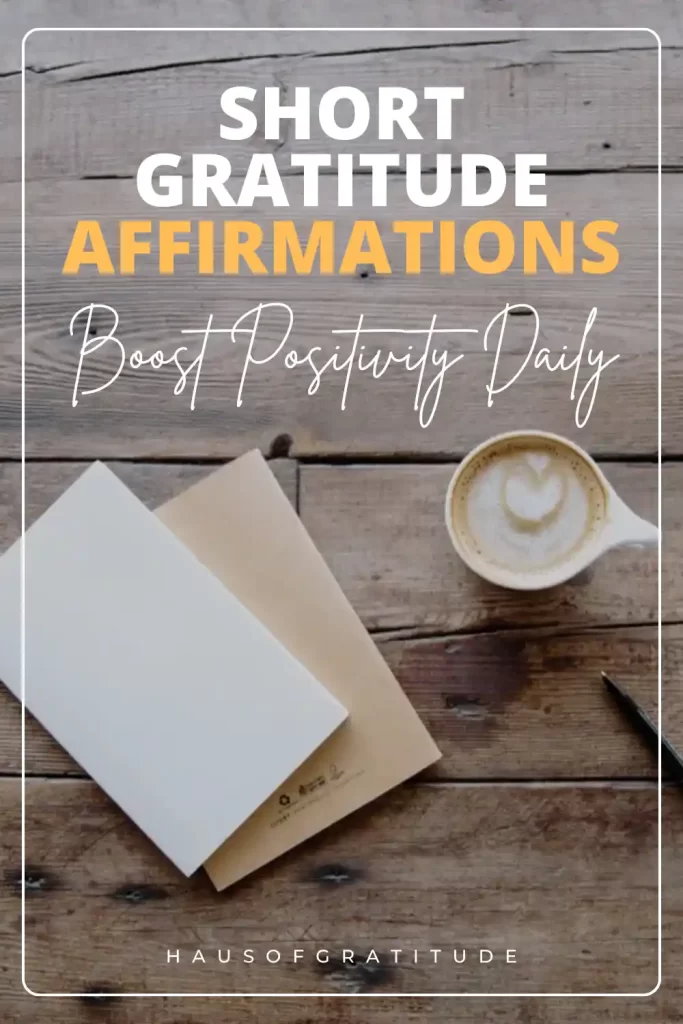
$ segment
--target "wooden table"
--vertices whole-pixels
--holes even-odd
[[[521,596],[488,587],[471,576],[452,555],[442,524],[442,498],[455,463],[471,446],[496,431],[528,425],[568,433],[598,456],[609,479],[639,514],[657,516],[656,324],[656,44],[651,34],[524,33],[526,25],[649,24],[665,43],[664,266],[663,664],[665,724],[673,740],[683,741],[683,586],[678,568],[683,546],[683,425],[679,400],[683,363],[672,302],[681,271],[676,226],[682,215],[680,106],[682,33],[678,8],[664,0],[564,4],[396,3],[381,15],[355,0],[336,11],[324,0],[305,10],[197,0],[190,23],[177,4],[149,13],[119,0],[98,17],[69,0],[6,4],[0,16],[0,231],[0,332],[4,371],[0,385],[0,546],[19,533],[18,345],[20,37],[32,25],[234,25],[391,24],[409,27],[396,35],[168,34],[33,37],[29,40],[27,234],[27,516],[34,519],[93,458],[104,458],[151,508],[253,445],[263,449],[305,524],[445,755],[436,767],[220,896],[202,875],[184,880],[32,720],[27,727],[27,981],[36,991],[109,992],[101,999],[30,1000],[19,986],[20,886],[20,710],[0,689],[0,915],[5,965],[0,976],[1,1020],[186,1024],[269,1015],[279,1022],[463,1020],[533,1022],[682,1020],[683,808],[678,790],[663,786],[664,985],[648,999],[280,1000],[130,1000],[122,992],[297,991],[374,995],[442,991],[644,993],[655,987],[657,951],[657,783],[653,762],[601,691],[599,671],[607,668],[654,711],[657,680],[657,556],[636,549],[613,552],[569,584],[546,594]],[[368,89],[446,71],[472,91],[460,150],[489,150],[506,159],[542,138],[549,155],[549,218],[621,220],[621,264],[610,278],[505,275],[501,277],[372,275],[268,281],[267,296],[302,310],[296,337],[303,349],[353,311],[422,328],[433,314],[481,327],[508,300],[536,304],[550,344],[574,343],[592,303],[600,307],[601,347],[620,356],[582,433],[576,430],[566,381],[531,371],[487,410],[483,389],[490,357],[471,344],[467,373],[453,379],[432,426],[423,431],[412,414],[412,382],[357,382],[343,413],[338,383],[307,399],[301,377],[264,366],[237,410],[238,365],[225,348],[206,364],[194,413],[156,380],[129,372],[93,403],[70,407],[75,358],[67,321],[84,301],[112,302],[149,350],[209,310],[231,319],[261,299],[260,279],[197,278],[190,269],[165,282],[150,270],[128,279],[60,278],[64,250],[78,217],[98,217],[104,226],[142,214],[132,178],[143,155],[178,145],[188,152],[216,145],[216,98],[228,84],[356,83]],[[386,963],[387,950],[434,947],[471,951],[461,967]],[[265,952],[270,948],[332,951],[328,964],[264,965]],[[479,947],[517,950],[517,964],[482,967],[473,960]],[[255,949],[258,963],[220,965],[215,949]],[[342,947],[383,953],[384,964],[342,964]],[[460,22],[471,30],[454,37],[408,29]],[[392,212],[414,216],[391,179]],[[514,225],[524,217],[509,204],[497,213]],[[322,188],[322,217],[333,208],[330,189]],[[167,948],[182,950],[181,964],[166,964]],[[247,147],[236,152],[236,174],[243,173]],[[207,964],[189,963],[200,947]],[[293,148],[284,137],[278,160]]]

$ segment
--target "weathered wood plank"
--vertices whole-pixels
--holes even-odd
[[[106,1000],[59,1000],[60,1024],[88,1024],[97,1019],[113,1024],[216,1024],[216,1020],[239,1020],[241,1024],[262,1024],[265,1013],[273,1024],[300,1024],[304,1021],[323,1021],[327,1024],[423,1024],[426,1017],[435,1024],[530,1024],[575,1024],[578,1003],[575,999],[479,998],[432,999],[404,997],[397,999],[366,998],[262,999],[167,999],[161,1000],[119,999],[113,994]],[[581,999],[581,1015],[592,1024],[680,1024],[680,986],[674,958],[679,952],[676,947],[668,953],[671,963],[664,985],[657,994],[647,999]],[[0,976],[0,992],[13,1024],[54,1024],[54,1000],[29,998],[13,982],[18,975],[18,971]]]
[[[556,633],[507,632],[441,639],[381,641],[380,648],[445,756],[428,774],[436,778],[529,779],[648,776],[657,778],[657,764],[630,726],[626,724],[600,684],[600,671],[609,670],[654,714],[657,704],[657,641],[655,628]],[[663,645],[663,716],[665,729],[675,743],[683,743],[683,700],[675,683],[683,666],[683,632],[680,627],[666,627]]]
[[[445,990],[648,991],[656,981],[656,786],[561,787],[473,786],[404,788],[342,823],[220,897],[201,873],[188,882],[177,873],[90,782],[30,782],[27,788],[28,857],[32,891],[28,894],[27,977],[38,992],[104,986],[115,990],[262,991],[432,991]],[[518,950],[515,968],[495,960],[485,971],[469,959],[456,970],[445,963],[350,971],[336,961],[342,947],[363,950],[481,947]],[[6,872],[1,898],[4,937],[16,935],[19,852],[16,830],[4,826],[0,840]],[[683,830],[679,793],[666,792],[668,866],[680,855]],[[215,950],[254,948],[261,963],[218,965]],[[17,809],[18,783],[0,784],[2,823],[13,821]],[[665,937],[676,935],[676,916],[682,912],[680,891],[673,891]],[[310,960],[312,950],[330,949],[331,964],[316,967]],[[264,965],[265,950],[280,947],[282,963]],[[188,962],[198,947],[207,950],[207,964]],[[180,964],[167,965],[167,948],[181,950]],[[290,964],[293,947],[306,951],[296,969]]]
[[[198,285],[211,286],[214,277],[197,274],[197,220],[211,220],[216,228],[216,268],[221,268],[221,229],[223,220],[256,218],[265,232],[260,254],[269,276],[240,272],[239,293],[245,305],[258,300],[268,285],[284,285],[293,305],[305,297],[319,317],[334,299],[343,300],[359,292],[349,275],[320,275],[317,262],[311,275],[296,275],[291,271],[272,282],[273,258],[272,227],[274,220],[293,219],[304,245],[314,220],[335,220],[335,267],[339,264],[355,220],[374,219],[378,224],[393,272],[372,280],[372,300],[382,314],[398,307],[428,310],[453,309],[453,292],[471,320],[475,310],[496,312],[506,301],[533,302],[535,296],[549,306],[584,320],[593,303],[610,315],[621,311],[619,352],[646,351],[643,335],[650,325],[648,318],[633,325],[632,314],[649,314],[656,308],[657,208],[656,178],[648,174],[609,174],[596,176],[556,175],[547,177],[548,208],[533,214],[514,205],[514,197],[506,195],[485,217],[502,220],[511,228],[516,240],[515,261],[505,273],[485,276],[470,269],[462,255],[462,239],[470,225],[483,219],[480,209],[433,210],[420,218],[435,222],[433,233],[422,238],[421,274],[405,274],[405,236],[392,230],[393,222],[418,218],[401,175],[388,180],[388,207],[372,207],[370,178],[361,176],[354,187],[355,208],[336,208],[336,185],[330,175],[321,180],[317,211],[302,209],[302,182],[289,182],[291,209],[275,209],[264,199],[258,200],[253,210],[194,210],[187,204],[170,211],[145,208],[132,181],[88,181],[32,182],[27,187],[28,306],[35,302],[36,330],[48,304],[69,302],[80,289],[106,288],[116,301],[126,289],[144,286],[150,305],[136,325],[152,341],[159,336],[153,319],[161,313],[171,293],[180,294],[185,307]],[[94,268],[84,266],[76,277],[61,273],[77,220],[98,218],[117,267],[118,221],[143,217],[151,223],[151,240],[156,244],[159,220],[192,220],[192,255],[178,255],[171,281],[159,274],[158,246],[154,243],[152,254],[137,257],[135,276],[99,276]],[[560,220],[575,220],[574,274],[555,274],[540,253],[537,272],[524,274],[522,256],[523,223],[542,217],[559,244]],[[609,275],[581,273],[581,258],[590,255],[580,239],[584,224],[609,217],[619,224],[614,240],[619,250],[619,266]],[[0,241],[9,256],[0,280],[5,285],[21,250],[15,229],[13,204],[19,197],[15,184],[0,186]],[[451,219],[456,221],[456,274],[440,273],[438,221]],[[671,238],[682,219],[683,183],[677,175],[666,178],[671,202]],[[664,253],[674,274],[681,255],[672,243]],[[222,289],[235,290],[235,276],[216,273]],[[480,349],[482,340],[463,338],[469,349]],[[454,193],[460,189],[460,174],[452,175]],[[309,336],[316,337],[311,323],[307,325]]]
[[[465,84],[466,96],[456,114],[455,144],[445,144],[458,165],[460,152],[489,152],[492,129],[496,134],[495,153],[509,165],[519,151],[547,152],[549,166],[561,170],[655,166],[657,162],[657,58],[654,39],[650,38],[653,49],[620,49],[618,39],[599,52],[564,52],[554,49],[553,37],[531,36],[517,42],[483,44],[475,47],[446,45],[430,48],[330,56],[316,54],[314,40],[304,55],[256,59],[247,64],[196,64],[121,74],[110,80],[99,68],[75,67],[28,76],[26,91],[26,175],[28,179],[135,174],[140,163],[149,153],[169,151],[170,140],[179,145],[178,126],[182,125],[182,153],[225,151],[220,135],[220,97],[224,89],[248,83],[256,89],[280,85],[291,95],[297,86],[310,86],[314,103],[328,89],[350,81],[372,96],[380,85],[406,84],[420,92],[425,85]],[[378,140],[376,126],[359,140],[340,142],[328,139],[314,119],[309,140],[293,140],[285,129],[278,141],[265,141],[260,130],[252,140],[229,143],[230,157],[235,173],[243,173],[253,152],[272,151],[279,165],[289,169],[291,152],[423,152],[426,157],[444,146],[436,141]],[[15,181],[20,178],[19,155],[8,140],[16,133],[16,95],[21,85],[18,75],[0,80],[0,111],[5,114],[0,139],[0,180]],[[663,83],[663,117],[677,123],[678,84]],[[434,111],[420,108],[413,118],[425,140],[435,139]],[[129,50],[129,35],[113,33],[109,41],[110,52]],[[676,133],[669,137],[668,160],[680,164],[683,150],[677,148]],[[197,61],[203,58],[201,35],[194,40]]]
[[[115,462],[109,466],[121,479],[150,508],[157,507],[215,470],[217,466],[185,464],[154,464]],[[29,463],[26,467],[26,518],[27,526],[37,519],[85,470],[87,463]],[[19,464],[0,462],[0,552],[4,550],[19,537],[21,530],[21,469]],[[296,461],[276,457],[269,460],[270,467],[291,503],[296,507],[298,467]]]
[[[370,628],[380,630],[417,627],[434,631],[491,629],[522,625],[568,626],[654,622],[657,614],[657,552],[630,547],[612,551],[564,587],[522,596],[485,584],[465,567],[454,553],[443,522],[443,500],[454,466],[445,465],[329,466],[303,465],[300,474],[300,515],[352,603]],[[676,579],[681,529],[680,491],[683,486],[683,466],[669,463],[663,471],[663,516],[666,541],[663,571],[664,617],[678,621],[683,617],[683,597]],[[645,518],[657,520],[657,469],[650,465],[604,464],[604,471],[619,493]]]
[[[459,637],[418,640],[381,640],[380,649],[444,755],[423,777],[443,779],[656,778],[657,764],[604,692],[598,677],[606,668],[654,713],[656,708],[657,676],[657,639],[654,627],[635,629],[556,633],[515,631]],[[663,712],[666,733],[683,747],[683,697],[676,683],[683,670],[683,627],[664,627],[663,646],[664,699]],[[29,715],[26,733],[26,770],[31,775],[83,775],[81,769]],[[0,686],[0,774],[20,774],[20,704]]]
[[[607,668],[655,708],[657,654],[655,629],[594,630],[594,626],[656,620],[656,577],[649,555],[637,550],[612,553],[578,583],[544,595],[516,595],[476,583],[449,552],[441,522],[441,496],[452,466],[325,467],[304,465],[301,470],[303,519],[363,619],[371,627],[440,630],[499,628],[505,631],[471,636],[422,639],[379,637],[381,649],[445,755],[432,774],[444,778],[652,776],[655,768],[636,737],[623,724],[598,686],[599,671]],[[118,463],[113,468],[151,508],[211,471],[211,467]],[[27,465],[27,519],[30,524],[82,470],[82,463]],[[645,515],[655,515],[656,468],[611,464],[606,470],[618,489]],[[27,768],[30,774],[79,772],[76,766],[36,723],[28,721]],[[4,690],[0,691],[0,772],[20,771],[20,708]],[[0,549],[19,535],[19,465],[0,464]],[[677,565],[678,495],[683,467],[665,467],[666,567]],[[664,631],[664,676],[673,681],[679,677],[683,660],[681,627],[671,626]],[[664,704],[668,730],[683,737],[683,708],[677,686],[668,686]],[[683,606],[677,574],[669,567],[665,581],[665,617],[682,617]],[[276,459],[272,465],[294,501],[296,464]],[[383,532],[384,505],[403,509],[401,535]]]
[[[239,1019],[250,1024],[261,1024],[265,1009],[275,1024],[302,1024],[303,1020],[324,1020],[330,1024],[421,1024],[427,1015],[438,1024],[459,1021],[477,1024],[527,1024],[532,1021],[542,1024],[568,1024],[576,1019],[578,1003],[573,999],[416,999],[308,999],[304,1005],[297,999],[269,1000],[266,1005],[259,999],[120,999],[113,990],[109,1000],[63,999],[59,1001],[59,1019],[62,1024],[87,1024],[95,1018],[118,1024],[215,1024],[217,1016]],[[171,909],[175,900],[185,903],[185,898],[155,866],[154,871],[134,872],[125,877],[121,895],[106,909],[110,915],[117,905],[121,916],[116,932],[116,942],[123,941],[122,926],[129,927],[136,937],[130,952],[140,951],[137,936],[140,930],[148,932],[148,943],[156,950],[160,944],[166,950],[171,932],[196,949],[196,942],[220,942],[220,948],[226,948],[225,937],[235,947],[230,926],[224,923],[231,920],[232,894],[209,895],[203,882],[198,879],[197,891],[190,883],[189,912],[164,916],[164,908]],[[672,889],[665,905],[664,984],[656,994],[646,999],[582,999],[581,1008],[584,1019],[599,1024],[678,1024],[681,1019],[680,949],[681,921],[680,893]],[[18,922],[19,902],[15,895],[18,849],[10,838],[17,835],[18,794],[12,798],[4,800],[3,831],[4,846],[1,857],[5,873],[4,897],[8,911],[2,915],[8,935],[5,973],[0,974],[0,993],[5,1013],[12,1024],[54,1024],[54,1001],[31,998],[19,986]],[[352,845],[357,836],[356,820],[352,819],[343,826],[352,829],[346,838],[349,842],[341,846],[332,833],[294,853],[287,874],[295,873],[301,884],[320,890],[322,913],[336,916],[336,904],[344,902],[350,888],[366,887],[363,893],[357,893],[351,905],[358,907],[358,922],[366,921],[368,908],[375,901],[363,899],[368,890],[368,879],[358,879],[352,871],[344,871],[345,866],[356,866],[358,850]],[[100,876],[100,859],[109,850],[121,850],[121,840],[114,832],[108,840],[102,840],[93,867],[91,851],[85,864],[76,862],[74,872],[78,877],[74,886],[81,889],[73,904],[74,913],[65,920],[72,921],[75,914],[102,905],[101,889],[111,888],[112,878],[110,872]],[[671,794],[665,793],[665,871],[669,880],[677,877],[681,853],[679,801]],[[43,957],[36,955],[37,966],[42,975],[29,974],[34,984],[52,980],[59,986],[68,979],[55,977],[56,971],[50,965],[55,952],[60,958],[69,957],[72,968],[87,949],[74,937],[72,948],[54,943]],[[383,992],[381,987],[370,987],[381,975],[347,969],[343,973],[335,963],[327,978],[327,985],[334,991],[354,990]],[[47,855],[44,864],[31,865],[37,868],[34,878],[36,885],[29,903],[29,931],[35,930],[38,923],[32,916],[32,907],[50,913],[50,890],[41,891],[41,885],[53,881],[45,866],[61,863],[61,857]],[[89,973],[100,990],[108,985],[113,989],[129,980],[122,972],[118,957],[109,965],[102,955],[99,970],[88,957],[84,970],[78,972],[82,981]],[[476,934],[474,929],[462,929],[453,917],[445,930],[448,948],[455,942],[470,941]],[[522,845],[511,847],[521,865],[525,862],[530,848],[535,848],[540,838],[524,835]],[[151,976],[158,966],[148,959],[146,943],[135,973]],[[571,892],[552,929],[555,936],[574,905],[575,893]],[[473,854],[485,862],[490,855],[488,847],[482,850],[483,834],[480,842],[472,844]],[[272,894],[269,909],[280,904],[289,889],[287,885]],[[609,877],[610,890],[617,873],[624,878],[622,854]],[[468,901],[471,893],[464,887],[462,874],[455,884],[455,890]],[[228,967],[223,965],[215,986],[230,984],[233,976],[224,974]],[[153,877],[156,889],[134,888],[143,877]],[[200,935],[196,938],[183,923],[185,916],[196,927],[200,921]],[[332,856],[344,855],[344,862],[329,865],[328,846],[332,841]],[[95,885],[95,901],[90,904],[87,896],[91,878]],[[615,936],[623,933],[624,919],[620,919],[613,926]],[[638,810],[628,823],[632,829],[643,817]],[[206,928],[202,924],[205,915],[197,905],[208,906],[209,920]],[[253,881],[255,895],[262,891],[263,881],[258,878]],[[647,894],[635,889],[636,909]],[[592,941],[581,948],[592,950],[582,956],[593,956],[596,944]],[[495,846],[497,867],[505,842]],[[396,847],[391,837],[390,846],[390,864],[394,859]],[[218,931],[215,937],[210,923],[219,916]],[[584,865],[588,850],[584,847],[577,852]],[[283,865],[269,869],[280,880]],[[198,987],[206,969],[198,963]],[[332,883],[332,878],[341,879],[347,873],[349,888],[341,881]],[[239,889],[238,911],[246,904]],[[558,814],[551,836],[560,824],[563,814]],[[575,876],[575,867],[567,860],[571,874],[569,884]],[[373,848],[368,853],[379,853],[380,864],[387,856]],[[644,924],[650,920],[652,912],[648,903]],[[421,872],[412,885],[425,883]],[[152,911],[148,930],[145,925],[147,911]],[[249,928],[256,927],[259,919],[251,917]],[[263,980],[267,985],[275,977],[269,973]],[[614,851],[610,848],[605,857],[610,863]],[[130,861],[112,860],[121,868]],[[295,908],[291,913],[296,926],[298,912]],[[501,788],[499,795],[505,797],[511,791]],[[294,930],[287,943],[297,942]],[[95,824],[92,830],[95,841],[99,833]],[[479,809],[484,813],[488,808],[487,800]],[[569,813],[568,823],[575,821],[575,814]],[[101,938],[101,930],[96,930],[97,945]],[[229,898],[231,906],[226,914],[225,903]],[[48,943],[52,935],[51,928],[45,935]],[[608,797],[613,814],[614,797]],[[335,924],[332,930],[332,939],[338,934]],[[254,986],[261,980],[250,975]],[[317,942],[318,934],[313,931],[310,937]],[[498,886],[504,871],[493,883]],[[411,949],[417,941],[410,935]],[[156,891],[161,903],[153,902]],[[537,865],[537,850],[531,861]],[[601,970],[601,977],[607,978],[609,973]],[[601,893],[595,893],[600,906]],[[436,882],[443,880],[439,871]],[[465,913],[471,914],[470,902]],[[159,979],[168,985],[169,978]],[[42,850],[50,849],[46,841]],[[74,927],[71,935],[79,936]],[[473,906],[481,906],[477,898]],[[57,813],[62,814],[60,801]],[[146,855],[140,859],[146,865]],[[505,930],[505,918],[500,927]]]
[[[566,586],[534,594],[520,594],[485,584],[468,571],[453,552],[443,521],[443,498],[455,465],[378,465],[334,466],[304,464],[300,469],[300,509],[302,520],[367,627],[373,630],[412,629],[447,632],[534,626],[573,627],[655,622],[657,609],[656,551],[626,547],[609,553]],[[683,621],[683,596],[677,566],[683,515],[678,497],[683,486],[683,466],[672,462],[663,468],[663,517],[665,537],[663,576],[664,620],[671,622]],[[209,471],[211,467],[114,463],[113,469],[146,503],[156,506]],[[606,464],[602,467],[617,491],[639,514],[654,521],[657,517],[657,467],[651,464]],[[85,464],[28,464],[27,469],[27,521],[39,515],[84,468]],[[0,464],[3,519],[0,523],[0,549],[19,536],[20,523],[19,465]],[[277,460],[273,464],[291,497],[294,492],[295,464]]]
[[[464,45],[491,41],[491,30],[512,29],[500,35],[512,39],[524,37],[527,27],[547,25],[570,27],[596,24],[593,0],[578,0],[569,8],[553,10],[551,18],[542,0],[524,0],[514,5],[485,6],[475,0],[460,0],[457,11],[458,33],[423,31],[435,25],[452,26],[455,20],[453,7],[443,0],[428,0],[417,7],[406,0],[398,0],[392,6],[392,17],[358,0],[354,0],[335,10],[335,25],[321,33],[301,32],[296,29],[330,25],[330,10],[328,0],[312,0],[304,12],[283,10],[255,0],[247,8],[231,0],[197,0],[193,8],[193,25],[218,28],[258,26],[265,31],[202,34],[203,60],[221,60],[229,52],[232,57],[307,53],[314,47],[322,52],[402,47],[410,44],[433,45],[451,37]],[[119,71],[196,59],[196,38],[185,32],[133,34],[126,52],[111,52],[108,34],[68,32],[36,34],[30,38],[30,63],[42,69],[77,61]],[[24,32],[35,26],[157,26],[159,17],[129,0],[114,0],[105,12],[94,9],[84,12],[77,0],[30,0],[6,11],[6,32],[0,44],[0,73],[9,74],[20,69],[19,43]],[[641,0],[609,0],[600,6],[600,26],[619,29],[616,33],[563,32],[553,35],[561,48],[571,49],[652,47],[654,38],[643,31],[623,32],[625,25],[637,26],[644,20]],[[665,47],[683,43],[680,16],[675,4],[658,2],[647,5],[647,24],[660,34]],[[164,5],[164,24],[172,29],[187,26],[187,17],[177,4]],[[349,25],[393,29],[384,33],[339,31]],[[396,26],[405,26],[407,31],[396,31]]]
[[[458,456],[489,434],[529,423],[571,435],[599,455],[656,452],[657,310],[656,247],[656,180],[651,174],[549,177],[549,222],[557,231],[560,217],[585,222],[610,214],[619,222],[620,264],[611,275],[554,275],[542,262],[538,275],[523,275],[519,260],[505,275],[477,275],[459,262],[455,276],[439,274],[436,241],[425,242],[423,274],[405,275],[401,236],[390,234],[391,221],[413,216],[399,178],[390,182],[391,216],[370,209],[369,180],[360,181],[358,210],[338,212],[337,235],[343,245],[355,216],[377,216],[396,272],[386,276],[197,276],[195,258],[179,257],[174,277],[160,277],[154,259],[142,258],[135,277],[62,276],[61,269],[75,223],[80,217],[99,217],[110,240],[119,218],[137,218],[143,212],[132,182],[63,182],[53,189],[36,182],[28,189],[27,344],[27,441],[29,454],[58,457],[232,456],[251,446],[268,447],[276,434],[291,434],[294,455],[405,453]],[[349,383],[345,410],[340,409],[346,374],[327,370],[315,395],[306,394],[314,376],[309,365],[287,370],[282,349],[272,360],[249,368],[239,408],[236,404],[248,343],[234,345],[225,334],[212,339],[203,362],[194,413],[190,411],[189,390],[174,398],[177,371],[125,370],[113,385],[72,405],[82,324],[71,337],[69,323],[76,310],[93,301],[114,305],[122,318],[118,333],[129,355],[138,344],[148,356],[159,346],[168,356],[188,339],[180,330],[205,326],[210,313],[215,327],[228,330],[239,316],[263,301],[288,302],[295,314],[292,342],[302,360],[311,347],[320,345],[320,367],[341,341],[334,329],[353,328],[363,313],[366,327],[426,329],[436,312],[440,328],[473,328],[480,333],[440,336],[451,358],[462,352],[464,357],[446,373],[438,409],[426,430],[414,410],[417,375],[392,366],[380,380],[354,370]],[[589,311],[595,305],[599,314],[587,344],[619,360],[603,372],[592,414],[583,430],[578,430],[570,394],[572,373],[526,367],[514,384],[486,406],[496,341],[483,348],[485,327],[508,301],[534,304],[541,318],[541,344],[551,349],[554,364],[566,344],[569,358],[577,353]],[[18,451],[20,349],[16,342],[18,238],[13,216],[0,221],[0,240],[11,256],[0,272],[0,342],[5,368],[0,422],[0,438],[7,453]],[[683,451],[682,371],[674,352],[679,326],[672,311],[663,352],[663,382],[667,421],[664,443],[669,452]],[[501,386],[521,367],[534,335],[532,319],[520,315],[508,321],[496,383]],[[106,385],[119,365],[118,352],[111,346],[86,359],[80,390]],[[263,360],[275,353],[285,331],[281,312],[264,315],[254,356]],[[676,237],[683,204],[683,180],[668,175],[671,238]],[[506,200],[499,214],[519,236],[523,214]],[[321,189],[321,217],[333,216],[333,184],[328,178]],[[674,281],[681,253],[675,245],[665,250],[669,281]],[[393,352],[403,355],[416,337],[387,336]],[[269,226],[274,212],[258,209],[267,233],[264,259],[270,264]],[[386,334],[365,337],[368,355],[387,342]],[[5,185],[0,202],[9,209],[16,190]],[[577,394],[592,373],[584,357]],[[471,212],[457,219],[459,233],[478,216]],[[295,218],[308,231],[311,215]],[[97,330],[110,326],[100,317]]]

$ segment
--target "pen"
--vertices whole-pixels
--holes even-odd
[[[604,685],[615,700],[624,715],[641,735],[649,747],[656,755],[661,742],[661,752],[662,770],[668,774],[679,784],[683,786],[683,758],[668,740],[664,736],[660,735],[656,725],[638,703],[617,683],[604,672],[601,673]]]

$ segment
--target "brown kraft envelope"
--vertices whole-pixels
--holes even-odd
[[[349,718],[210,858],[204,866],[217,889],[226,888],[428,766],[442,756],[323,559],[259,451],[254,450],[218,470],[160,508],[156,514],[236,596],[349,711]],[[283,728],[296,726],[283,720]]]

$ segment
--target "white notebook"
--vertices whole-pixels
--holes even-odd
[[[186,875],[198,868],[346,718],[346,710],[103,464],[90,467],[25,534],[26,628],[25,705],[111,797]],[[0,560],[0,679],[20,698],[20,545],[18,541]]]

